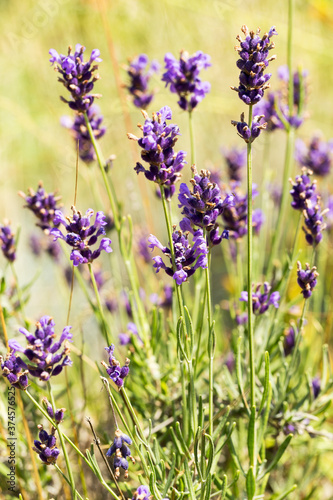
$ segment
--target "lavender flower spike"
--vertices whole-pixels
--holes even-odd
[[[265,314],[270,305],[272,305],[276,308],[280,307],[279,306],[280,295],[278,291],[270,293],[271,287],[267,281],[263,285],[264,290],[262,294],[260,291],[262,284],[261,283],[257,284],[252,295],[253,313],[257,315]],[[243,291],[239,300],[244,302],[248,302],[248,292]]]
[[[166,86],[170,85],[170,89],[172,93],[177,93],[179,97],[178,105],[184,110],[191,112],[204,98],[210,91],[211,86],[209,82],[202,82],[199,76],[201,70],[206,69],[211,66],[210,60],[210,56],[200,51],[198,51],[190,57],[187,51],[181,51],[179,61],[171,53],[167,53],[164,58],[165,64],[165,72],[162,77],[162,81],[166,82]]]
[[[322,140],[318,136],[314,136],[311,140],[308,146],[300,139],[297,139],[295,146],[296,146],[295,158],[303,166],[310,168],[315,174],[322,177],[327,175],[330,173],[332,164],[333,140],[326,142]]]
[[[17,350],[21,350],[21,348],[16,342],[11,340],[9,341],[12,351],[6,354],[5,359],[0,355],[0,362],[2,370],[2,375],[7,378],[11,385],[16,388],[22,390],[26,390],[28,386],[28,368],[26,364],[22,361],[20,357],[15,354]]]
[[[141,163],[137,163],[135,169],[137,173],[143,172],[148,180],[164,186],[166,198],[170,199],[175,191],[175,184],[181,176],[181,171],[186,163],[185,158],[186,154],[183,150],[176,153],[173,149],[180,133],[177,125],[167,123],[172,117],[171,109],[166,105],[157,112],[152,114],[152,119],[149,119],[148,114],[142,110],[145,121],[144,125],[137,125],[143,131],[143,137],[139,139],[134,134],[127,134],[129,139],[137,140],[139,145],[142,149],[141,153],[141,157],[143,161],[149,164],[149,169],[146,169]]]
[[[78,141],[79,149],[79,155],[82,161],[88,164],[96,160],[96,155],[86,124],[84,116],[81,114],[77,114],[74,121],[71,118],[66,116],[61,118],[61,123],[64,127],[69,129],[71,132],[76,144]],[[100,139],[105,134],[106,128],[102,126],[103,118],[97,105],[92,105],[87,111],[87,116],[93,132],[95,139]]]
[[[100,363],[105,367],[108,374],[112,381],[120,388],[124,385],[124,380],[127,376],[129,372],[129,368],[130,360],[126,357],[125,364],[122,368],[120,365],[120,362],[113,356],[115,347],[112,343],[111,346],[105,348],[109,355],[109,366],[103,361]]]
[[[60,374],[64,366],[70,366],[72,362],[69,356],[70,351],[69,342],[72,338],[72,334],[70,332],[71,326],[66,326],[63,331],[58,341],[54,341],[56,336],[54,329],[55,324],[52,318],[48,316],[43,316],[36,324],[36,329],[34,335],[22,327],[18,330],[27,338],[28,344],[25,350],[15,341],[15,345],[11,344],[11,347],[22,352],[28,360],[26,364],[17,356],[17,362],[21,363],[21,366],[25,366],[31,375],[38,378],[43,381],[47,381],[53,376]]]
[[[315,266],[311,268],[307,262],[304,271],[300,262],[298,260],[297,265],[297,282],[301,289],[301,293],[302,293],[304,298],[307,299],[312,295],[312,292],[315,287],[317,283],[317,278],[319,275]]]
[[[302,170],[302,175],[296,177],[294,182],[290,179],[292,185],[292,189],[290,193],[293,199],[291,206],[296,210],[305,210],[307,206],[307,200],[315,204],[316,200],[315,194],[317,181],[315,179],[312,183],[310,177],[313,173],[312,171],[304,168]]]
[[[242,31],[246,38],[243,41],[238,34],[237,39],[241,45],[234,48],[239,52],[240,59],[237,62],[237,67],[241,70],[239,78],[240,83],[239,87],[230,87],[234,90],[237,91],[240,99],[247,105],[254,105],[260,101],[264,94],[264,90],[269,87],[269,81],[271,74],[264,74],[265,69],[268,67],[270,61],[274,60],[276,56],[269,57],[269,51],[274,48],[274,43],[270,40],[273,35],[278,35],[274,26],[261,38],[259,37],[260,29],[258,28],[256,32],[250,30],[244,24]]]
[[[5,221],[3,226],[0,223],[0,239],[1,249],[5,258],[10,262],[14,262],[16,258],[16,247],[14,234],[11,229],[8,221]]]
[[[314,205],[313,199],[305,201],[305,208],[303,211],[304,220],[305,224],[302,228],[305,233],[307,243],[313,246],[317,246],[322,239],[322,231],[326,228],[326,224],[323,221],[323,215],[327,213],[329,209],[321,210],[321,205],[320,207],[321,200],[320,196],[317,196],[316,202]]]
[[[242,113],[240,119],[242,121],[238,122],[233,120],[231,122],[232,125],[236,126],[237,131],[239,136],[247,143],[251,143],[260,135],[261,131],[266,128],[266,123],[263,123],[262,120],[264,117],[263,115],[255,116],[252,121],[251,130],[249,127],[244,118],[244,113]]]
[[[228,175],[230,180],[240,182],[242,179],[241,172],[246,165],[246,159],[247,157],[246,148],[239,148],[235,147],[229,150],[222,149],[222,153],[228,168]]]
[[[32,211],[38,220],[37,226],[44,230],[49,231],[54,225],[53,219],[55,215],[55,211],[60,209],[61,205],[59,203],[61,196],[56,196],[55,193],[47,193],[44,188],[41,180],[38,185],[37,191],[35,191],[31,188],[28,189],[28,195],[20,191],[19,194],[21,197],[25,199],[26,203],[25,207]]]
[[[63,216],[65,215],[59,210],[55,211],[54,223],[63,224],[66,230],[66,234],[62,233],[59,228],[53,228],[50,233],[55,237],[54,240],[61,239],[74,249],[72,249],[70,258],[75,266],[81,264],[90,263],[99,257],[102,250],[108,253],[112,252],[111,246],[111,240],[108,238],[101,238],[98,248],[94,249],[90,248],[97,243],[100,236],[105,235],[105,230],[103,226],[107,224],[105,221],[105,215],[101,211],[96,213],[95,220],[92,225],[90,220],[94,213],[93,209],[87,209],[85,216],[72,205],[73,214],[72,218]]]
[[[173,226],[173,230],[172,237],[175,256],[175,266],[176,270],[174,272],[170,248],[163,246],[155,236],[151,235],[148,240],[150,244],[149,246],[152,250],[156,247],[160,249],[165,256],[169,259],[170,266],[166,266],[161,257],[153,257],[154,263],[153,267],[155,268],[157,274],[162,269],[176,281],[177,285],[180,285],[189,279],[199,267],[206,269],[208,264],[207,259],[208,250],[205,239],[203,235],[202,229],[198,229],[193,235],[193,242],[191,246],[188,240],[189,232],[184,233],[180,230],[176,230],[176,226]]]
[[[117,480],[120,476],[120,467],[124,469],[125,473],[124,478],[127,479],[128,475],[128,469],[129,465],[128,462],[128,458],[131,459],[132,463],[135,464],[135,459],[131,456],[131,452],[128,445],[132,445],[132,440],[118,428],[117,428],[115,432],[115,437],[113,443],[106,453],[106,457],[110,457],[115,454],[114,460],[115,476]]]
[[[34,445],[33,449],[39,456],[43,463],[47,465],[55,464],[60,452],[56,445],[56,439],[55,434],[56,428],[52,426],[50,434],[45,431],[42,425],[38,425],[39,433],[39,440],[34,440]]]
[[[154,92],[149,92],[148,89],[149,81],[153,74],[157,72],[160,66],[158,62],[154,60],[151,63],[149,68],[149,61],[146,54],[140,54],[138,57],[132,60],[126,69],[129,77],[130,83],[126,87],[128,91],[133,97],[133,104],[140,109],[146,109],[153,99]]]
[[[102,61],[99,50],[95,48],[92,52],[89,60],[84,63],[83,54],[85,50],[84,46],[77,44],[73,55],[71,46],[69,47],[67,56],[58,53],[54,48],[48,52],[51,56],[50,61],[53,66],[55,63],[55,69],[60,75],[58,79],[65,87],[69,91],[72,99],[68,101],[61,96],[61,100],[68,104],[70,108],[80,113],[86,112],[93,103],[95,97],[100,97],[100,95],[91,93],[95,83],[100,77],[96,72],[98,68],[97,63]]]

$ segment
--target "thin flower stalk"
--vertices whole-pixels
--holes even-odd
[[[189,114],[189,124],[190,140],[191,160],[191,166],[195,164],[196,160],[195,149],[195,137],[194,130],[193,115],[193,111],[190,111]]]
[[[212,438],[213,434],[213,417],[214,413],[213,396],[213,371],[214,361],[215,339],[214,327],[212,315],[211,287],[210,282],[210,276],[211,254],[209,248],[208,261],[208,265],[205,270],[206,288],[207,305],[208,319],[208,345],[209,367],[209,434]]]

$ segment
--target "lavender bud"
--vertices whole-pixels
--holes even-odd
[[[311,268],[307,262],[304,271],[300,262],[298,260],[297,265],[297,282],[301,289],[302,294],[305,299],[309,298],[312,294],[312,292],[317,283],[317,278],[319,275],[315,266]]]

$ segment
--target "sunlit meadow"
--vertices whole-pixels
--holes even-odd
[[[153,0],[26,1],[0,0],[1,51],[0,132],[1,203],[0,226],[0,351],[1,357],[0,498],[43,499],[223,500],[298,499],[329,500],[333,498],[332,328],[333,142],[332,3],[328,0],[268,2]]]

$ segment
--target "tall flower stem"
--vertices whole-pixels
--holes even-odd
[[[189,114],[189,126],[190,138],[191,158],[191,167],[194,163],[195,164],[196,159],[195,156],[195,141],[194,132],[193,115],[193,111],[190,111]]]
[[[76,492],[74,477],[72,471],[69,459],[65,445],[64,440],[61,429],[59,423],[56,427],[64,456],[68,473],[70,483],[72,491],[72,496],[73,500],[76,500],[77,497]],[[48,380],[47,384],[51,401],[52,409],[53,407],[53,411],[55,414],[56,409],[55,402],[52,390],[51,384]]]
[[[108,326],[104,316],[103,308],[101,302],[99,293],[97,285],[94,274],[93,272],[91,263],[88,263],[88,267],[91,279],[95,294],[99,311],[101,317],[101,321],[103,326],[104,334],[108,346],[110,345],[109,332]]]
[[[247,278],[248,300],[248,328],[249,350],[250,372],[250,407],[255,410],[256,401],[255,394],[255,370],[254,347],[253,316],[252,293],[252,252],[253,248],[252,227],[252,145],[250,141],[247,145],[247,184],[248,206],[248,213],[247,230],[248,234],[247,243],[247,248],[248,252],[247,259]],[[256,440],[255,425],[253,434],[254,442],[249,446],[250,464],[253,468],[254,478],[256,475]],[[248,126],[251,131],[252,119],[252,104],[249,108]]]
[[[213,372],[213,368],[215,345],[215,336],[212,315],[211,287],[210,282],[210,274],[211,254],[209,250],[208,259],[208,265],[205,270],[206,284],[206,288],[208,320],[208,345],[209,367],[209,434],[212,438],[213,434]]]

